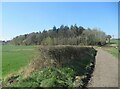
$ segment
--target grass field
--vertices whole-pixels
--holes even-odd
[[[118,46],[118,41],[120,41],[116,39],[112,39],[111,42],[111,44],[117,44]]]
[[[34,51],[34,46],[19,46],[7,45],[3,45],[2,48],[2,77],[8,76],[7,75],[12,73],[15,72],[16,72],[20,69],[28,64],[28,63],[32,58]]]
[[[111,54],[117,58],[118,58],[118,49],[111,47],[104,47],[106,48],[102,48],[107,51]]]
[[[104,47],[103,49],[107,51],[111,54],[117,58],[118,58],[119,52],[118,53],[118,48],[114,48],[117,46],[118,46],[118,45],[120,41],[120,40],[115,39],[111,39],[110,44],[111,47]]]

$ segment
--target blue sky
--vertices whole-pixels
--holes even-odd
[[[42,31],[45,29],[47,30],[55,25],[57,27],[58,27],[63,24],[68,26],[76,24],[79,26],[82,26],[86,28],[99,28],[107,34],[114,35],[116,38],[118,35],[118,3],[116,2],[73,2],[44,2],[46,3],[40,2],[17,2],[19,3],[11,2],[2,3],[2,26],[3,28],[2,33],[2,37],[0,40],[2,39],[7,40],[11,39],[16,36],[28,33]]]

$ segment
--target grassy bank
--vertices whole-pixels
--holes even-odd
[[[3,86],[16,87],[85,87],[87,84],[88,80],[89,80],[94,67],[96,51],[92,48],[88,47],[67,46],[59,46],[51,47],[43,46],[45,47],[40,47],[38,50],[38,56],[36,56],[27,69],[22,72],[22,74],[18,74],[10,77],[5,80],[3,84],[5,85]],[[26,73],[28,74],[31,69],[32,71],[27,77],[23,77]]]
[[[120,40],[116,39],[111,39],[110,43],[111,44],[105,47],[103,47],[103,49],[111,54],[115,57],[118,58],[119,52],[118,52]]]
[[[110,47],[103,47],[103,49],[111,54],[115,57],[118,58],[119,52],[118,53],[118,48]]]

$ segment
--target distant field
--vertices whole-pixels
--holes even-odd
[[[32,58],[34,50],[34,46],[21,46],[7,45],[3,45],[2,48],[2,76],[5,77],[7,75],[17,71],[21,68],[28,64],[28,63]]]
[[[115,46],[119,46],[118,45],[120,41],[120,40],[114,39],[112,39],[111,42],[111,46],[114,46],[112,47],[105,47],[104,50],[108,51],[108,52],[117,58],[118,58],[119,52],[118,53],[118,48],[113,47]]]
[[[112,38],[111,43],[118,44],[118,40],[117,39],[113,39]]]
[[[111,47],[107,47],[103,49],[107,51],[108,51],[108,52],[117,58],[118,58],[118,49]]]
[[[120,42],[120,40],[116,39],[111,39],[110,44],[114,46],[114,45],[117,46],[118,46],[118,45]]]

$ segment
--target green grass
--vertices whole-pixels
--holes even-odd
[[[111,44],[118,44],[118,41],[120,40],[116,39],[112,39],[111,42]]]
[[[111,47],[107,46],[109,47],[104,47],[102,48],[111,54],[115,57],[118,58],[119,52],[118,53],[118,48],[116,48],[116,45],[117,47],[120,42],[120,40],[116,39],[111,39],[110,44]]]
[[[2,48],[2,77],[8,76],[7,75],[17,71],[23,67],[27,65],[33,55],[34,50],[34,46],[21,46],[7,45],[3,45]]]
[[[118,49],[117,49],[113,47],[105,47],[104,50],[105,50],[111,54],[115,57],[118,58]]]
[[[120,44],[120,40],[116,39],[111,39],[110,44],[110,46],[118,46]]]

